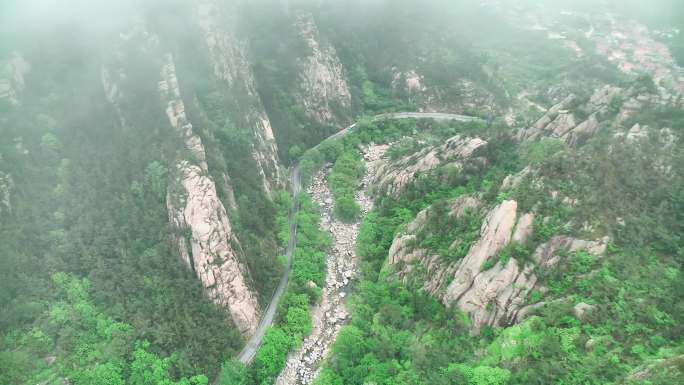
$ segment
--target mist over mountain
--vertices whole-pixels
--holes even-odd
[[[4,0],[0,5],[0,385],[118,385],[567,384],[673,384],[683,382],[684,260],[684,3],[677,0],[580,1],[544,0]]]

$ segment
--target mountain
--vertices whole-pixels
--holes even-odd
[[[383,384],[678,383],[682,377],[682,272],[684,76],[681,37],[684,30],[684,10],[677,1],[567,1],[257,0],[29,1],[8,0],[0,9],[0,384]]]

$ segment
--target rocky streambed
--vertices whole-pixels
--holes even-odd
[[[359,221],[352,223],[345,223],[333,218],[333,196],[327,183],[327,178],[331,169],[330,165],[315,174],[307,191],[321,207],[321,229],[330,232],[333,242],[326,261],[326,282],[323,291],[321,303],[312,309],[313,329],[300,348],[289,356],[284,369],[276,381],[276,385],[299,385],[311,383],[318,372],[321,362],[327,355],[340,330],[348,321],[350,316],[346,307],[346,301],[348,286],[357,273],[358,262],[356,252],[356,242],[361,221],[372,208],[373,204],[367,190],[374,177],[380,159],[389,146],[385,145],[371,145],[363,149],[367,170],[355,199],[361,208],[362,213]]]

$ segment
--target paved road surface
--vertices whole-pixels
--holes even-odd
[[[294,249],[296,245],[296,235],[297,229],[295,220],[299,208],[297,197],[301,190],[301,171],[298,163],[291,168],[290,185],[291,191],[294,198],[294,204],[289,215],[290,236],[285,255],[287,258],[287,265],[284,273],[278,285],[275,290],[271,300],[263,315],[259,325],[254,335],[252,336],[238,356],[238,360],[245,364],[250,363],[254,357],[261,343],[267,329],[272,325],[280,298],[286,289],[291,269]],[[375,121],[389,119],[419,119],[452,120],[464,122],[478,121],[482,120],[475,117],[455,114],[437,113],[402,112],[377,115],[371,119]],[[325,139],[326,141],[340,138],[350,133],[358,126],[356,122],[350,126]]]
[[[299,164],[297,164],[291,169],[290,184],[293,198],[295,196],[294,202],[288,217],[290,235],[285,255],[287,258],[287,265],[284,273],[272,297],[272,299],[264,313],[255,334],[252,336],[239,355],[238,360],[243,363],[249,363],[253,358],[260,345],[267,328],[272,324],[280,298],[284,292],[288,282],[293,258],[293,254],[296,243],[296,234],[297,230],[296,223],[296,217],[299,207],[299,202],[296,198],[301,189],[301,174]]]

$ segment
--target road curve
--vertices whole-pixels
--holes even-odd
[[[301,171],[298,162],[291,167],[289,182],[293,198],[293,205],[288,216],[290,235],[286,250],[287,264],[285,270],[268,306],[264,312],[259,325],[255,333],[249,340],[238,356],[238,360],[244,364],[250,363],[258,351],[266,331],[272,324],[275,316],[280,298],[286,289],[291,271],[294,250],[296,245],[296,218],[299,208],[299,203],[297,197],[301,190]],[[370,119],[376,121],[391,119],[418,119],[451,120],[464,122],[483,121],[479,118],[463,115],[443,113],[399,112],[376,115]],[[355,123],[325,139],[321,143],[343,137],[356,129],[358,124]],[[320,144],[312,148],[317,148]]]

